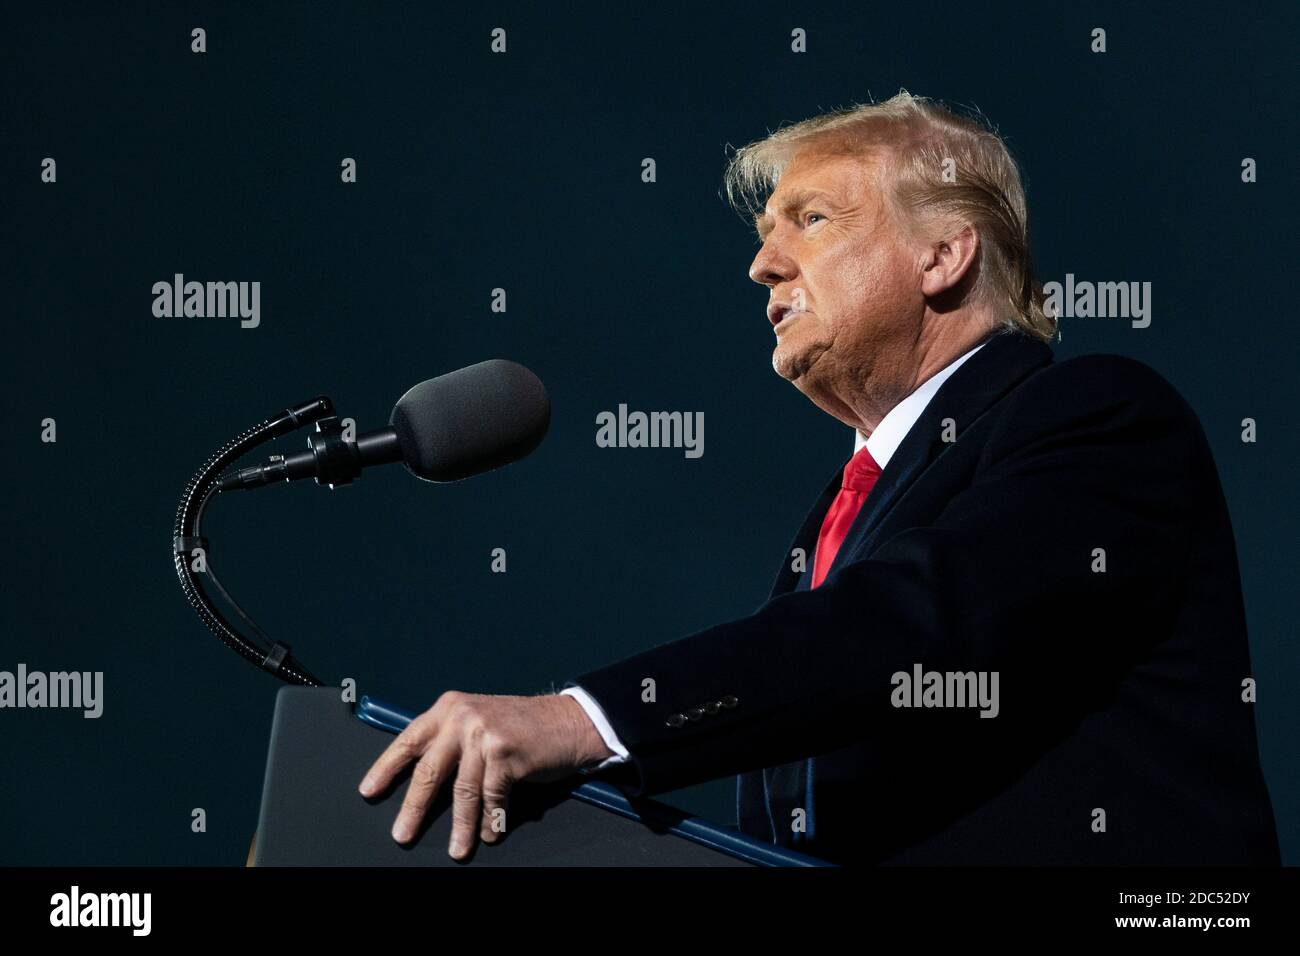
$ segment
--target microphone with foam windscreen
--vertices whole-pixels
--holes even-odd
[[[454,481],[491,470],[525,457],[539,445],[548,430],[551,404],[543,384],[530,370],[514,362],[496,358],[415,385],[398,400],[390,418],[390,427],[396,434],[404,463],[415,476],[437,482]]]
[[[530,370],[510,360],[492,359],[430,379],[411,388],[397,401],[387,427],[350,438],[341,422],[333,416],[317,420],[305,452],[273,457],[263,464],[224,473],[216,487],[220,491],[254,488],[277,482],[311,478],[332,488],[351,483],[365,467],[401,461],[416,477],[435,482],[451,482],[492,470],[525,457],[542,442],[550,421],[550,402],[544,386]]]

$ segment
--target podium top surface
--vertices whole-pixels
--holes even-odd
[[[747,866],[756,862],[798,864],[795,853],[786,861],[779,850],[650,800],[627,801],[606,784],[584,783],[580,777],[556,784],[519,783],[512,792],[505,835],[494,845],[480,845],[466,863],[458,863],[446,853],[450,834],[450,793],[441,792],[416,840],[403,847],[389,835],[409,782],[409,771],[383,796],[368,801],[356,791],[363,774],[392,740],[392,735],[356,719],[352,704],[342,701],[339,688],[284,687],[278,694],[267,763],[254,863],[263,866]]]

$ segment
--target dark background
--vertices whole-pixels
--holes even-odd
[[[1154,319],[1146,330],[1121,319],[1065,319],[1058,356],[1107,351],[1138,357],[1167,376],[1199,412],[1217,457],[1235,525],[1248,610],[1262,756],[1288,861],[1300,860],[1295,631],[1295,335],[1282,304],[1295,275],[1295,16],[1275,9],[1081,4],[1067,11],[893,5],[489,6],[468,14],[427,4],[157,5],[66,5],[3,18],[4,352],[5,567],[0,669],[105,671],[105,712],[0,711],[0,864],[242,863],[256,817],[276,682],[220,646],[184,602],[170,561],[171,525],[184,482],[221,442],[287,404],[325,392],[364,429],[384,424],[395,399],[415,382],[494,356],[523,362],[546,382],[555,408],[549,438],[526,462],[453,486],[426,485],[393,466],[335,493],[302,484],[216,501],[205,524],[223,580],[263,625],[331,683],[352,676],[364,692],[423,709],[444,689],[533,694],[598,664],[757,609],[805,510],[852,447],[852,435],[772,373],[765,291],[745,276],[757,242],[718,197],[727,150],[824,109],[909,91],[981,108],[1002,130],[1024,167],[1041,277],[1153,282]],[[262,282],[262,326],[244,331],[236,319],[155,319],[151,285],[178,272],[194,280]],[[705,412],[705,453],[595,447],[595,415],[623,402],[633,409]],[[730,821],[734,786],[729,779],[672,795],[681,806]],[[1107,28],[1109,53],[1088,52],[1092,27]],[[508,29],[508,54],[488,52],[494,26]],[[492,548],[507,548],[509,573],[489,573]],[[794,26],[809,31],[808,54],[788,50]],[[341,158],[358,160],[358,183],[340,183]],[[1259,443],[1240,442],[1240,421],[1258,419]],[[1259,183],[1240,182],[1244,156],[1259,161]],[[208,53],[189,52],[193,27],[208,30]],[[57,159],[58,184],[40,183],[40,161]],[[39,442],[44,417],[57,419],[58,444]],[[496,286],[508,290],[507,314],[488,310]],[[645,156],[658,161],[658,183],[639,181]],[[190,832],[192,808],[208,811],[207,833]]]

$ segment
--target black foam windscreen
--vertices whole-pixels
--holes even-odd
[[[529,454],[544,439],[550,420],[550,401],[542,382],[529,369],[506,359],[492,359],[436,377],[414,386],[399,399],[390,418],[408,468],[420,478],[440,482],[454,481],[506,465]]]

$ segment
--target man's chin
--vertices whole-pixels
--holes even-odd
[[[777,375],[792,383],[796,381],[800,373],[798,368],[789,356],[783,353],[782,349],[778,346],[774,351],[772,357],[772,366]]]
[[[779,376],[797,386],[805,378],[817,359],[826,350],[804,346],[796,346],[792,343],[778,343],[772,354],[772,367]]]

